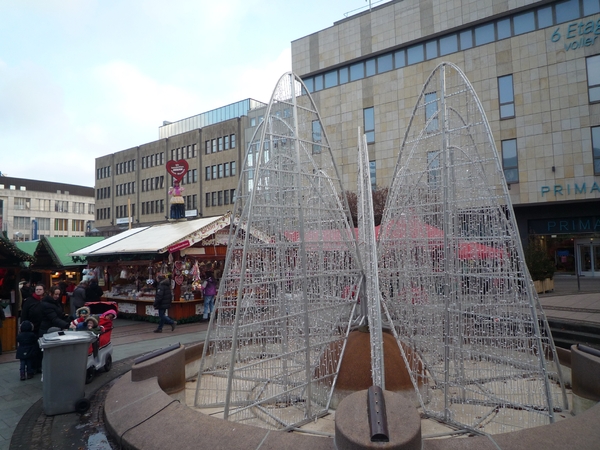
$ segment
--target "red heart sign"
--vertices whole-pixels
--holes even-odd
[[[180,181],[182,180],[184,176],[187,172],[189,168],[188,162],[185,160],[171,160],[166,163],[166,169],[169,174],[172,175],[175,180]]]
[[[184,280],[182,275],[180,275],[175,277],[175,282],[177,285],[181,285],[182,284]]]
[[[181,270],[183,267],[183,262],[179,260],[175,262],[174,265],[177,270]]]

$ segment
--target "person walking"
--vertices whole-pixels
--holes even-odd
[[[33,330],[33,325],[30,321],[26,320],[21,323],[19,332],[16,339],[18,345],[16,354],[16,358],[20,360],[20,381],[33,378],[35,371],[34,365],[36,354],[39,350],[38,345],[38,337]]]
[[[158,275],[158,284],[155,295],[154,306],[158,311],[159,315],[159,321],[157,329],[153,331],[160,334],[165,323],[171,325],[171,330],[174,331],[177,324],[177,322],[173,320],[166,315],[166,311],[171,305],[173,297],[171,290],[171,281],[163,275]]]
[[[77,318],[77,310],[85,305],[86,301],[86,289],[88,286],[88,281],[82,280],[75,289],[72,294],[70,298],[70,313],[73,318]]]
[[[203,316],[202,321],[208,321],[214,309],[214,298],[217,292],[217,283],[213,276],[213,271],[207,271],[206,273],[207,279],[202,283],[203,293],[203,299],[204,305]]]

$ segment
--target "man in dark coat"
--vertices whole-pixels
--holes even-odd
[[[86,289],[89,283],[85,280],[80,282],[78,286],[75,289],[70,299],[70,313],[74,318],[78,318],[76,312],[79,308],[83,307],[86,302]]]
[[[87,302],[95,302],[100,301],[103,294],[102,288],[98,285],[98,281],[96,279],[92,279],[89,283],[88,287],[86,289],[86,294],[85,298]]]
[[[47,296],[43,298],[41,303],[42,319],[38,332],[38,336],[40,337],[47,333],[50,328],[54,327],[62,329],[65,329],[69,327],[69,322],[63,311],[61,300],[61,293],[60,288],[57,287],[52,289],[52,296]]]
[[[173,297],[171,290],[171,281],[163,275],[158,275],[158,283],[154,303],[154,308],[158,309],[159,317],[159,321],[158,328],[154,332],[160,334],[165,323],[170,324],[173,332],[177,323],[166,315],[166,311],[171,305]]]

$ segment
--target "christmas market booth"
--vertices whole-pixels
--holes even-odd
[[[199,319],[203,309],[201,283],[209,270],[218,281],[224,266],[231,216],[229,212],[222,216],[189,220],[179,220],[152,226],[133,228],[73,253],[72,256],[86,257],[92,276],[97,278],[99,286],[104,290],[103,300],[117,302],[120,316],[154,321],[158,316],[158,311],[153,307],[158,275],[167,275],[172,281],[173,296],[174,300],[168,312],[169,317],[181,322],[191,322]]]
[[[29,254],[24,252],[17,247],[6,238],[3,233],[0,233],[0,354],[4,351],[12,351],[16,349],[17,319],[18,306],[17,304],[20,274],[21,270],[24,268],[24,264],[33,262],[34,258]]]

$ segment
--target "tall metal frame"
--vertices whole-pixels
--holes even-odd
[[[550,361],[558,361],[550,332],[526,266],[508,189],[490,128],[481,104],[468,80],[458,67],[450,63],[441,63],[425,83],[414,110],[402,145],[381,226],[378,242],[379,275],[385,315],[397,339],[425,414],[457,427],[481,433],[505,432],[553,422],[555,408],[567,408],[559,365]],[[413,351],[408,356],[401,343]]]
[[[218,407],[227,420],[277,429],[289,429],[327,413],[351,321],[357,302],[354,286],[361,285],[362,269],[358,256],[354,231],[342,185],[321,120],[310,94],[299,78],[291,72],[280,77],[262,121],[248,146],[234,209],[235,225],[230,233],[226,262],[215,306],[216,314],[211,317],[198,379],[195,402],[196,407]]]

